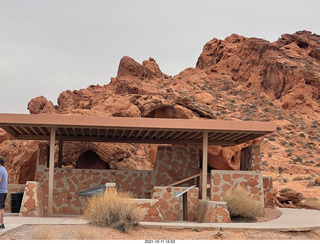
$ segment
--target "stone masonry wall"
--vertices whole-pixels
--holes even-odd
[[[5,212],[11,212],[11,195],[12,193],[23,192],[25,188],[25,184],[8,184],[7,189],[8,187],[8,192],[7,197],[5,203]]]
[[[204,200],[199,200],[197,211],[197,216],[196,221],[200,223],[227,223],[231,222],[230,215],[227,207],[227,203],[225,202],[210,201]]]
[[[162,187],[156,186],[154,188],[152,198],[154,199],[158,199],[159,201],[160,208],[159,208],[162,215],[164,221],[175,221],[178,219],[179,205],[179,198],[175,198],[175,194],[183,191],[187,189],[187,187]],[[197,209],[197,205],[199,200],[199,188],[195,187],[188,191],[187,196],[188,221],[194,221],[196,216]],[[181,205],[180,220],[184,219],[183,218],[183,201],[181,198]]]
[[[274,190],[272,181],[272,177],[268,176],[263,176],[263,181],[264,195],[264,199],[265,207],[268,208],[273,208],[275,207],[274,196]]]
[[[199,152],[198,148],[181,146],[159,146],[155,170],[151,171],[135,171],[113,170],[97,170],[77,169],[55,168],[54,173],[54,181],[53,212],[63,214],[79,214],[83,213],[83,208],[87,198],[82,196],[77,196],[77,192],[110,182],[116,183],[119,190],[128,191],[138,198],[150,198],[152,190],[154,186],[165,186],[198,173],[199,173]],[[43,186],[44,204],[45,212],[47,211],[48,201],[48,168],[39,157],[40,164],[37,165],[36,180]],[[46,155],[43,151],[41,155]]]
[[[212,170],[210,180],[211,180],[210,187],[210,199],[214,201],[223,201],[223,195],[228,192],[232,191],[238,187],[242,187],[248,191],[253,199],[259,201],[262,212],[264,208],[264,193],[262,176],[261,172],[249,171],[241,171],[219,170]]]
[[[32,181],[27,181],[25,188],[21,206],[20,213],[19,215],[21,216],[40,217],[44,215],[43,203],[42,190],[40,183]]]
[[[132,201],[133,204],[137,204],[142,210],[144,214],[144,218],[143,221],[154,222],[159,222],[163,221],[163,217],[161,213],[160,208],[159,199],[138,199],[134,198],[136,199],[129,199],[127,200]]]
[[[251,165],[251,170],[260,171],[262,170],[261,153],[260,148],[260,144],[252,144],[254,145],[250,146],[251,152],[251,156],[249,160],[249,161]]]

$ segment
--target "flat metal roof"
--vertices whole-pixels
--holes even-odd
[[[189,144],[194,145],[203,143],[203,132],[208,132],[208,145],[230,146],[239,144],[265,135],[276,131],[276,124],[272,122],[244,121],[234,121],[203,119],[199,120],[183,119],[151,118],[111,117],[83,116],[76,115],[20,114],[0,114],[0,127],[17,139],[28,140],[50,140],[50,127],[56,127],[56,140],[73,141],[87,141],[104,142],[127,143],[169,144]]]

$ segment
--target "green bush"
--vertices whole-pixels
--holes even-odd
[[[142,209],[132,202],[129,198],[132,198],[128,193],[106,192],[103,194],[90,198],[85,208],[84,217],[88,220],[93,224],[99,226],[105,226],[113,228],[121,231],[122,232],[128,232],[128,230],[139,225],[139,221],[142,221],[143,217]]]
[[[231,220],[234,222],[252,222],[256,221],[256,217],[259,215],[261,210],[258,201],[254,200],[251,198],[249,193],[244,189],[240,187],[237,187],[233,192],[225,194],[224,198],[223,198],[226,203],[227,201],[227,206],[229,211]]]

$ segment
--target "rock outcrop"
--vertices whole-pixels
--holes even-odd
[[[58,104],[55,105],[42,96],[32,99],[27,106],[31,114],[49,113],[53,114],[75,114],[91,116],[138,117],[161,118],[206,119],[258,120],[262,121],[277,120],[279,130],[261,141],[263,167],[276,172],[279,163],[290,153],[292,158],[305,156],[304,160],[319,158],[319,141],[320,97],[320,36],[307,31],[301,31],[293,34],[284,34],[276,41],[272,43],[263,39],[249,38],[234,34],[223,40],[214,39],[205,44],[204,48],[198,59],[195,68],[188,68],[173,77],[163,73],[153,58],[144,61],[140,64],[130,57],[123,57],[120,62],[117,75],[108,85],[92,85],[85,89],[62,92],[58,98]],[[156,155],[156,145],[146,145],[99,143],[85,143],[65,142],[63,148],[63,166],[76,167],[125,169],[153,169]],[[19,142],[14,140],[0,130],[0,154],[7,156],[12,165],[10,169],[10,182],[21,182],[29,178],[37,147],[37,142]],[[240,169],[240,152],[247,144],[229,148],[209,147],[209,165],[215,169]],[[292,164],[290,170],[299,172],[304,168],[299,165]],[[95,163],[90,165],[86,164],[86,157],[90,157]],[[317,167],[310,167],[310,171],[317,172]],[[30,170],[26,173],[25,166],[30,165]],[[29,149],[23,151],[24,146]],[[309,145],[305,149],[303,145]]]

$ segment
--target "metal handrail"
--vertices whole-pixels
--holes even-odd
[[[187,221],[188,220],[187,213],[187,194],[186,194],[187,192],[197,186],[195,185],[188,187],[187,189],[182,192],[178,192],[178,194],[175,194],[175,198],[179,198],[178,216],[178,220],[180,220],[181,201],[181,196],[183,196],[183,220]]]
[[[177,198],[186,193],[193,188],[197,186],[196,185],[192,185],[194,186],[191,186],[182,192],[179,192],[176,196],[175,194],[175,198]]]

